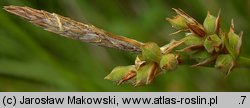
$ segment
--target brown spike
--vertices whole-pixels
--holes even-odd
[[[35,25],[39,26],[43,28],[48,31],[53,32],[72,39],[79,40],[83,42],[91,43],[100,46],[114,48],[130,52],[140,53],[141,51],[140,47],[144,44],[135,40],[120,36],[115,35],[111,33],[107,32],[92,25],[90,25],[82,23],[72,20],[69,18],[58,15],[54,13],[50,13],[42,10],[38,10],[27,7],[13,6],[4,6],[4,9],[9,12],[21,17],[29,21]]]

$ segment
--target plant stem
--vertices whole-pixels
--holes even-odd
[[[239,67],[250,68],[250,58],[240,56],[237,60],[237,66]]]

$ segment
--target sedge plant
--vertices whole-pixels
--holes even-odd
[[[220,26],[221,21],[220,10],[217,16],[212,16],[209,11],[202,25],[182,10],[180,9],[172,9],[178,14],[171,18],[165,18],[177,31],[170,35],[174,35],[180,32],[184,32],[185,34],[181,40],[173,40],[165,45],[160,47],[154,42],[149,42],[145,43],[141,42],[121,36],[118,36],[98,28],[92,25],[81,23],[59,15],[54,13],[50,13],[42,10],[37,10],[29,7],[11,6],[5,6],[4,9],[9,12],[19,16],[38,26],[39,26],[48,31],[53,32],[65,37],[93,44],[100,46],[113,48],[138,54],[133,64],[128,66],[117,66],[104,78],[113,81],[119,84],[126,83],[130,83],[135,86],[150,84],[158,74],[174,71],[180,65],[186,64],[194,67],[201,66],[212,67],[217,69],[224,73],[227,77],[235,67],[250,67],[250,59],[245,57],[240,56],[240,51],[242,43],[242,38],[243,32],[237,33],[235,32],[233,19],[231,23],[230,29],[226,31],[222,30]]]

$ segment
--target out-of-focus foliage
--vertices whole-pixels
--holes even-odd
[[[250,91],[250,68],[234,69],[228,78],[224,78],[223,74],[212,68],[208,68],[202,67],[198,68],[194,68],[187,66],[179,66],[175,72],[167,73],[156,78],[150,85],[139,87],[133,87],[129,85],[116,85],[111,82],[103,79],[115,66],[132,64],[135,57],[133,54],[112,49],[103,48],[65,38],[43,30],[25,21],[14,15],[8,13],[0,8],[0,91]],[[142,0],[72,0],[0,0],[0,6],[9,5],[28,6],[37,9],[42,9],[51,12],[57,13],[71,18],[78,21],[90,23],[98,27],[111,32],[115,34],[124,36],[135,39],[139,41],[146,42],[153,41],[160,45],[166,44],[173,38],[178,39],[185,34],[179,34],[176,36],[167,36],[175,30],[165,21],[165,17],[173,16],[174,12],[170,8],[180,8],[182,9],[202,23],[208,10],[215,15],[221,8],[222,24],[230,24],[230,18],[234,18],[236,31],[244,30],[242,51],[240,55],[250,57],[249,43],[250,27],[250,0],[233,0],[229,1],[223,0],[205,0],[201,1],[193,0],[150,0],[146,1]],[[222,28],[229,29],[229,25],[222,25]]]

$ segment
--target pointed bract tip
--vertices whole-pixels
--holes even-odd
[[[209,10],[207,13],[207,16],[211,15],[211,12]]]
[[[107,76],[103,79],[108,80],[112,79],[111,78],[110,76]]]
[[[9,12],[12,8],[11,7],[13,6],[3,6],[3,8],[4,10]]]
[[[220,22],[221,18],[221,10],[220,8],[216,19],[216,29],[215,27],[216,31],[215,31],[218,35],[220,32],[220,26],[221,20]]]
[[[21,12],[22,14],[25,7],[17,6],[10,5],[8,6],[4,6],[3,9],[8,12],[19,16],[21,15]]]
[[[242,40],[243,32],[242,30],[239,35],[239,38],[236,49],[237,54],[239,55],[241,48],[242,44]]]
[[[219,9],[217,16],[218,18],[221,14],[221,9]]]
[[[230,28],[230,32],[234,32],[234,20],[232,18]]]
[[[172,10],[177,11],[177,9],[176,8],[172,8]]]
[[[3,6],[3,10],[4,8],[5,10],[14,6],[10,5],[8,6]]]
[[[17,9],[18,8],[20,7],[18,6],[8,5],[10,6],[3,6],[3,9],[7,11],[12,11]]]
[[[180,8],[176,9],[177,8],[172,8],[177,14],[181,14],[182,12],[182,10]]]

